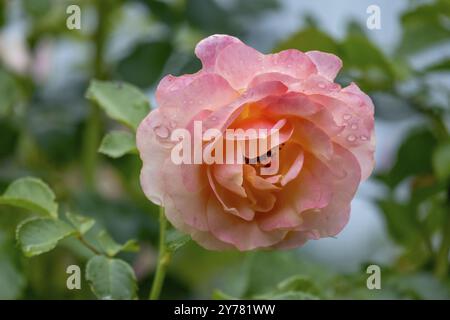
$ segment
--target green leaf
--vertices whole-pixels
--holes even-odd
[[[124,261],[119,259],[114,259],[103,256],[94,256],[88,261],[86,269],[86,278],[90,283],[91,288],[95,295],[100,299],[115,299],[135,299],[137,290],[136,279],[134,272],[130,265]]]
[[[168,249],[174,252],[186,244],[191,240],[190,236],[179,231],[174,229],[173,229],[168,232],[168,234],[166,240]]]
[[[109,256],[114,256],[121,251],[125,251],[134,252],[139,250],[139,247],[136,241],[137,240],[129,240],[124,244],[119,244],[105,231],[103,231],[99,233],[98,237],[98,241],[101,247],[105,253]]]
[[[66,216],[69,221],[77,230],[81,235],[83,235],[89,231],[94,225],[95,224],[95,220],[89,217],[84,216],[80,215],[70,212],[66,212]]]
[[[238,300],[238,298],[231,296],[227,294],[220,290],[217,289],[213,291],[212,298],[214,300]]]
[[[319,295],[319,291],[315,284],[307,277],[301,275],[297,275],[292,277],[291,277],[279,283],[277,287],[278,291],[283,292],[294,291],[298,291],[307,292],[315,295]]]
[[[41,254],[49,251],[56,247],[57,243],[61,240],[77,232],[68,224],[62,221],[49,218],[32,218],[21,223],[17,228],[16,233],[16,237],[25,255],[29,257]]]
[[[134,130],[136,130],[142,119],[147,115],[150,110],[150,107],[148,99],[139,89],[132,85],[124,83],[116,83],[105,81],[92,80],[87,92],[86,97],[92,101],[96,102],[106,113],[109,117],[122,123]]]
[[[0,143],[0,159],[12,156],[18,145],[20,134],[20,130],[18,124],[14,123],[9,117],[2,118],[0,109],[0,138],[1,136]],[[0,85],[1,88],[1,82]]]
[[[306,292],[298,291],[287,291],[289,292],[284,292],[277,294],[266,296],[266,299],[273,300],[317,300],[321,299],[317,296]]]
[[[436,148],[433,153],[432,160],[433,168],[436,175],[439,179],[444,181],[450,178],[450,142],[445,144],[441,145]]]
[[[257,299],[286,300],[314,300],[319,299],[320,295],[319,289],[316,286],[310,279],[304,276],[300,275],[295,275],[281,282],[277,285],[276,289],[268,293],[261,295],[254,296]]]
[[[398,150],[396,162],[389,172],[381,176],[381,180],[391,187],[395,187],[406,178],[411,176],[415,176],[423,174],[428,174],[432,173],[431,156],[436,145],[436,139],[430,131],[426,129],[420,129],[418,130],[413,130],[402,143]]]
[[[141,87],[147,87],[155,83],[161,76],[164,67],[172,51],[172,46],[169,42],[159,41],[151,41],[153,42],[138,43],[128,56],[119,63],[117,68],[120,78],[125,81]]]
[[[450,39],[450,30],[447,23],[450,16],[450,3],[446,0],[440,0],[414,7],[413,9],[404,13],[401,18],[401,22],[403,29],[403,34],[398,49],[398,53],[404,55],[409,55],[418,53],[431,47],[446,42]]]
[[[359,86],[368,90],[373,90],[377,89],[382,90],[391,88],[394,77],[394,72],[389,61],[380,49],[374,44],[363,34],[350,33],[345,39],[340,47],[341,51],[341,56],[344,66],[344,70],[348,71],[354,71],[355,75],[351,74],[352,80],[357,81]],[[354,78],[358,75],[357,79]]]
[[[379,200],[378,204],[382,211],[386,220],[387,228],[391,237],[397,242],[406,246],[416,245],[418,240],[420,239],[420,231],[415,221],[415,213],[413,208],[407,204],[400,203],[392,200]]]
[[[0,95],[2,98],[0,102],[0,117],[11,114],[14,106],[16,104],[23,98],[23,93],[20,84],[16,78],[1,66],[0,67]]]
[[[0,299],[2,300],[17,299],[21,294],[25,286],[26,281],[24,277],[11,262],[3,257],[1,257],[0,264]]]
[[[309,27],[298,32],[292,35],[288,38],[279,44],[274,51],[275,52],[294,48],[303,51],[318,50],[331,53],[338,54],[338,45],[333,38],[332,38],[325,33],[318,29],[313,27]]]
[[[443,71],[441,72],[446,72],[450,71],[450,58],[448,58],[443,60],[432,64],[427,66],[424,70],[426,72],[438,72]]]
[[[0,198],[0,204],[6,204],[19,207],[51,217],[57,218],[58,214],[58,205],[55,201],[55,196],[52,190],[44,182],[39,179],[28,177],[27,177],[16,180],[10,184],[3,195]]]
[[[113,131],[104,136],[102,141],[100,147],[98,151],[110,157],[114,158],[118,158],[128,153],[137,153],[135,138],[131,133],[123,131]]]

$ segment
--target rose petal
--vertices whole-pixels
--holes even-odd
[[[184,128],[193,116],[202,110],[209,110],[213,111],[218,110],[222,107],[231,103],[237,99],[240,94],[231,88],[227,81],[217,74],[205,73],[199,73],[198,75],[190,77],[188,81],[182,80],[172,77],[174,82],[182,82],[174,87],[160,84],[156,92],[156,96],[157,102],[162,114],[166,116],[170,121],[172,127]],[[168,81],[163,79],[162,83]]]
[[[202,40],[196,45],[195,52],[196,56],[201,60],[203,67],[203,71],[213,71],[215,66],[216,60],[219,53],[224,49],[231,44],[243,44],[240,40],[234,37],[226,35],[217,34],[208,37]]]
[[[295,144],[289,144],[283,147],[283,152],[280,151],[281,162],[280,160],[281,167],[279,171],[282,176],[280,183],[283,187],[298,176],[303,166],[304,160],[304,155],[303,151],[299,145]]]
[[[261,230],[255,221],[245,221],[233,215],[227,214],[215,197],[210,197],[207,210],[208,222],[211,232],[221,241],[232,244],[239,250],[243,251],[270,246],[280,241],[285,235],[286,231],[277,230],[277,231],[266,232]]]
[[[249,201],[246,197],[244,198],[239,196],[234,193],[230,192],[226,189],[222,187],[215,181],[212,175],[210,166],[209,168],[208,166],[207,173],[210,186],[214,193],[217,199],[221,204],[224,211],[234,215],[245,220],[250,221],[254,218],[255,213],[252,209]]]
[[[304,221],[301,226],[301,231],[312,230],[314,229],[319,231],[321,237],[325,237],[334,236],[341,231],[348,221],[350,210],[350,203],[353,198],[361,179],[360,170],[355,170],[359,165],[357,160],[352,153],[336,143],[334,147],[335,152],[333,156],[333,162],[339,163],[343,166],[346,173],[345,177],[333,179],[330,186],[333,190],[331,199],[328,205],[318,212],[313,210],[302,213]]]
[[[246,104],[252,103],[263,100],[264,98],[274,96],[281,95],[289,89],[280,82],[275,81],[273,82],[266,82],[252,88],[247,91],[238,99],[232,103],[213,112],[209,116],[203,123],[203,129],[205,131],[211,128],[216,128],[223,132],[239,115],[242,111]]]
[[[332,192],[331,184],[333,183],[333,177],[331,172],[320,160],[309,154],[304,154],[305,158],[302,170],[297,177],[284,187],[278,195],[277,204],[272,213],[259,219],[260,227],[264,230],[272,230],[278,228],[296,228],[300,226],[303,221],[301,213],[310,209],[318,209],[326,207],[331,200]]]
[[[159,205],[163,203],[164,184],[162,178],[161,165],[170,155],[171,149],[164,146],[158,137],[155,133],[160,123],[164,123],[165,121],[158,109],[154,110],[142,121],[137,130],[136,138],[136,142],[143,165],[140,176],[140,180],[142,188],[146,196],[153,202]]]
[[[331,81],[333,81],[341,68],[342,68],[342,60],[338,57],[336,55],[324,52],[316,51],[310,51],[305,53],[313,62],[317,68],[319,74],[324,77]]]
[[[235,90],[245,90],[250,82],[256,74],[261,72],[264,62],[264,55],[256,50],[242,43],[234,43],[225,47],[217,56],[216,62],[214,70],[226,79]]]
[[[288,75],[294,78],[299,79],[303,79],[317,72],[316,66],[305,53],[295,49],[288,49],[275,54],[267,55],[264,62],[266,72],[276,72]]]
[[[243,166],[239,164],[215,164],[213,168],[213,174],[216,181],[225,188],[237,194],[242,197],[247,197],[245,190],[243,186]]]
[[[207,178],[205,171],[201,165],[182,166],[174,164],[169,157],[165,162],[162,168],[163,176],[165,196],[171,199],[171,207],[164,203],[166,215],[170,217],[173,211],[179,212],[184,223],[196,229],[203,231],[208,231],[206,215],[206,203],[209,196],[212,192],[211,189],[207,188],[208,184],[204,181],[197,183],[205,187],[194,190],[190,190],[185,184],[184,179],[188,176],[198,180],[206,180]],[[187,169],[191,172],[186,173]]]

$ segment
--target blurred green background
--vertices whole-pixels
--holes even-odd
[[[350,223],[338,237],[311,242],[299,250],[272,252],[209,252],[191,242],[175,253],[161,297],[189,299],[231,296],[236,297],[372,299],[448,299],[450,295],[449,269],[450,229],[450,141],[448,131],[450,104],[450,1],[328,0],[307,1],[283,0],[238,1],[234,0],[77,0],[3,0],[0,4],[0,194],[13,179],[25,176],[38,176],[52,187],[62,208],[93,217],[119,241],[137,238],[141,247],[139,252],[120,255],[133,266],[139,282],[139,297],[146,298],[154,274],[158,233],[157,208],[144,197],[138,182],[141,163],[137,155],[127,155],[118,159],[107,158],[97,152],[101,137],[109,130],[121,127],[109,119],[84,97],[91,78],[131,82],[146,92],[152,103],[155,87],[163,75],[195,72],[201,65],[192,52],[199,39],[215,33],[232,34],[265,53],[291,48],[332,52],[340,56],[345,64],[337,80],[342,86],[354,81],[373,98],[376,107],[377,167],[372,177],[362,185],[353,203]],[[6,206],[0,206],[0,299],[95,299],[83,277],[81,290],[67,290],[66,285],[66,267],[71,264],[85,265],[87,253],[69,239],[52,252],[29,259],[21,253],[14,238],[15,227],[29,213]],[[368,290],[366,267],[371,264],[380,265],[382,272],[382,290]],[[66,7],[76,3],[81,9],[81,30],[68,30]],[[366,25],[369,5],[378,5],[381,13],[381,29],[370,30]],[[284,293],[285,279],[298,276],[301,294],[292,294],[296,289]]]

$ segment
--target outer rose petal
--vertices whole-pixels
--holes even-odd
[[[232,244],[239,250],[251,250],[257,248],[270,246],[280,241],[285,236],[286,231],[279,230],[268,232],[261,230],[256,221],[246,221],[233,215],[228,214],[223,211],[222,207],[214,196],[209,199],[207,212],[208,218],[208,222],[211,232],[219,239],[224,242]]]
[[[331,186],[333,189],[332,197],[329,204],[318,212],[310,211],[303,213],[304,223],[301,227],[302,230],[317,230],[322,237],[334,236],[341,231],[348,221],[350,209],[350,203],[354,196],[361,179],[360,170],[354,169],[358,167],[358,162],[351,152],[336,144],[334,144],[335,152],[333,159],[334,162],[338,162],[342,166],[346,173],[343,177],[336,177],[333,181]]]
[[[325,78],[326,78],[332,82],[342,67],[342,60],[338,57],[333,54],[317,51],[310,51],[306,53],[306,54],[314,63],[318,70],[318,73]]]
[[[206,131],[207,129],[214,128],[218,129],[223,132],[239,115],[246,104],[260,101],[267,97],[276,96],[280,96],[287,92],[288,88],[280,82],[275,81],[273,82],[265,82],[260,84],[255,87],[251,88],[247,91],[238,99],[232,103],[211,113],[203,123],[203,130]]]
[[[352,84],[338,92],[323,94],[315,94],[310,96],[310,98],[326,107],[332,114],[337,124],[344,128],[335,139],[335,141],[352,151],[357,158],[362,171],[362,179],[366,179],[372,172],[374,165],[374,155],[375,145],[374,124],[373,105],[369,97],[360,91],[356,84]]]
[[[335,144],[336,155],[334,160],[342,162],[347,170],[347,175],[341,179],[337,179],[332,183],[333,193],[330,203],[322,209],[318,210],[308,210],[302,213],[302,222],[299,226],[296,231],[290,231],[284,239],[273,247],[287,249],[297,247],[303,244],[309,239],[318,239],[322,237],[336,236],[348,222],[350,210],[350,202],[355,193],[360,180],[359,170],[354,169],[358,164],[354,156],[343,148]]]
[[[186,233],[191,235],[192,239],[200,244],[207,249],[212,250],[227,250],[232,249],[235,247],[219,240],[215,237],[208,231],[201,231],[197,229],[191,227],[183,222],[182,215],[174,205],[170,197],[166,197],[165,202],[164,200],[166,210],[170,207],[170,215],[165,214],[169,220],[174,227]]]
[[[206,175],[201,165],[196,165],[182,166],[174,164],[169,157],[164,163],[163,167],[159,169],[163,172],[164,190],[164,200],[165,212],[170,220],[172,216],[175,218],[175,213],[178,212],[183,222],[188,225],[197,230],[204,231],[208,231],[208,225],[206,215],[207,198],[212,194],[212,190],[207,188],[208,184],[206,181],[197,184],[204,186],[193,191],[186,186],[186,176],[190,176],[194,179],[201,180],[206,180]],[[171,206],[166,205],[167,198],[170,198]],[[191,172],[185,173],[186,170]]]
[[[226,35],[213,35],[200,41],[197,45],[195,49],[195,53],[197,57],[201,60],[203,66],[203,70],[208,71],[213,71],[216,61],[218,54],[224,49],[231,44],[242,43],[240,40],[234,37]]]
[[[264,60],[265,64],[265,68],[264,72],[277,72],[288,75],[297,79],[303,79],[317,72],[316,67],[309,57],[304,53],[298,50],[292,49],[288,49],[275,54],[267,55]]]
[[[320,209],[325,207],[331,202],[332,192],[333,176],[330,170],[316,158],[314,156],[306,154],[303,167],[298,177],[285,186],[282,193],[280,193],[277,201],[277,205],[271,214],[263,217],[259,220],[261,228],[265,230],[271,230],[279,228],[285,228],[287,229],[298,228],[303,222],[302,212],[312,209]]]
[[[234,90],[230,86],[220,75],[204,73],[193,76],[188,81],[180,80],[173,78],[175,82],[180,81],[183,83],[176,86],[176,90],[169,86],[159,85],[156,94],[157,101],[162,114],[171,121],[172,126],[181,127],[185,127],[191,118],[200,111],[205,109],[213,111],[231,103],[238,98],[239,94]],[[168,81],[163,79],[162,82]]]
[[[159,140],[155,132],[160,124],[164,122],[165,120],[157,108],[149,114],[141,123],[138,128],[136,138],[136,143],[144,165],[143,166],[141,171],[140,180],[142,188],[145,194],[150,200],[156,204],[161,205],[163,202],[164,186],[162,178],[161,165],[168,158],[170,158],[171,149],[163,146]]]
[[[250,82],[254,76],[262,70],[264,65],[264,55],[252,48],[242,43],[236,43],[226,46],[217,56],[216,64],[214,70],[225,78],[231,85],[231,86],[237,90],[244,90]]]

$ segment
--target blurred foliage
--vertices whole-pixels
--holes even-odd
[[[18,299],[146,298],[155,268],[158,236],[157,207],[146,199],[139,186],[140,160],[135,151],[133,131],[151,106],[147,100],[164,74],[194,72],[201,66],[192,51],[198,40],[213,33],[227,33],[251,42],[255,26],[268,14],[276,12],[283,6],[276,0],[246,1],[184,0],[76,0],[12,0],[0,2],[0,195],[0,299]],[[392,262],[382,264],[382,290],[368,290],[366,286],[368,260],[357,272],[343,273],[321,263],[313,261],[301,251],[277,252],[208,252],[174,230],[169,231],[170,250],[176,250],[162,294],[162,298],[273,299],[450,299],[448,260],[450,245],[450,140],[448,132],[450,97],[448,81],[444,85],[433,82],[438,77],[449,79],[450,66],[448,53],[421,65],[414,63],[416,58],[430,53],[447,51],[450,37],[450,2],[446,0],[411,1],[399,19],[402,36],[392,51],[377,46],[366,27],[350,20],[342,37],[336,37],[326,31],[312,15],[301,17],[299,30],[275,40],[274,52],[285,49],[320,50],[337,54],[345,63],[337,81],[343,85],[355,82],[372,97],[376,106],[376,118],[391,124],[404,119],[414,119],[414,126],[402,139],[390,167],[376,171],[373,179],[383,190],[376,203],[385,222],[388,234],[398,252]],[[23,31],[23,48],[14,46],[16,62],[4,56],[3,36],[13,27]],[[66,287],[66,267],[72,264],[83,266],[82,289],[69,291]],[[82,30],[70,30],[65,27],[67,6],[74,3],[82,8]],[[37,176],[51,186],[50,194],[39,182],[11,190],[11,183],[25,176]],[[103,276],[105,270],[126,275],[112,284]],[[18,249],[15,232],[17,225],[20,246],[30,255],[51,251],[28,259]],[[121,113],[122,101],[133,101],[133,112]],[[35,227],[49,229],[44,240]],[[27,192],[28,188],[37,188],[42,191]],[[18,68],[15,63],[25,63],[24,68]]]

